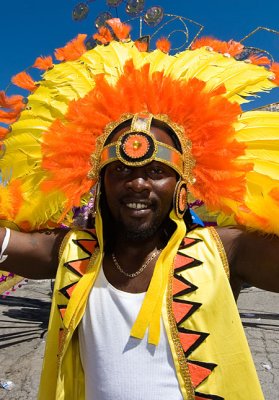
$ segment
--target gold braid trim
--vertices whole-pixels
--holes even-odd
[[[174,270],[174,267],[170,268],[169,279],[167,290],[167,299],[166,297],[167,306],[166,304],[168,322],[173,345],[174,345],[174,349],[177,356],[180,374],[184,382],[185,388],[187,395],[187,400],[194,400],[195,398],[194,391],[191,380],[188,366],[187,361],[184,354],[183,348],[179,339],[177,326],[173,312],[172,307],[173,298],[172,291],[172,286]]]
[[[229,280],[230,278],[230,272],[229,265],[225,250],[222,242],[219,235],[214,227],[209,227],[209,231],[212,237],[216,243],[218,252],[220,256],[222,263],[223,267],[228,278]]]

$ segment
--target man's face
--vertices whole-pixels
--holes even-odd
[[[128,167],[119,161],[115,161],[107,165],[104,176],[104,186],[107,203],[115,224],[120,232],[128,238],[136,240],[150,238],[157,233],[160,227],[167,217],[172,206],[172,201],[177,179],[175,171],[166,165],[157,161],[154,161],[141,167]],[[173,141],[165,131],[159,128],[155,127],[150,129],[156,139],[174,147]],[[130,128],[124,128],[113,137],[113,141],[117,140],[119,136]]]

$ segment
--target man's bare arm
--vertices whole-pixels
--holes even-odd
[[[275,292],[279,292],[279,237],[277,236],[255,231],[250,231],[244,228],[238,227],[229,227],[225,228],[217,228],[229,260],[231,276],[231,284],[234,291],[239,291],[242,283],[245,282],[262,289]]]
[[[4,262],[0,264],[0,269],[14,273],[32,279],[38,279],[55,278],[59,257],[59,248],[67,230],[57,229],[52,231],[41,231],[29,233],[18,232],[12,230],[9,243],[5,253],[9,256]],[[0,227],[0,244],[1,246],[5,235],[5,229]]]

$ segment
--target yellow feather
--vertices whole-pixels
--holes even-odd
[[[279,222],[279,205],[269,194],[272,189],[279,188],[279,112],[258,111],[245,112],[239,119],[239,122],[236,126],[236,139],[247,146],[245,154],[242,158],[246,161],[250,161],[254,163],[253,171],[247,174],[246,183],[246,188],[245,206],[249,208],[251,212],[244,211],[239,207],[236,212],[242,222],[256,229],[260,229],[270,233],[279,233],[278,220]]]
[[[164,75],[168,75],[168,69],[173,65],[175,61],[175,57],[166,54],[159,50],[156,50],[151,53],[147,53],[147,56],[144,60],[144,62],[149,62],[151,65],[150,73],[161,71],[164,71]]]
[[[250,100],[242,98],[258,92],[269,90],[275,87],[273,81],[269,79],[272,74],[265,68],[244,62],[236,61],[233,57],[229,57],[210,51],[205,48],[201,48],[193,51],[184,51],[173,57],[174,61],[169,64],[169,69],[166,69],[165,74],[170,73],[173,78],[178,79],[187,79],[195,77],[207,82],[207,89],[212,90],[224,83],[227,91],[225,97],[232,102],[244,103]]]

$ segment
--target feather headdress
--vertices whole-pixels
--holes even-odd
[[[22,73],[13,78],[14,83],[31,91],[27,104],[2,96],[0,120],[12,124],[8,131],[1,129],[1,135],[7,137],[3,140],[0,166],[3,176],[13,171],[7,187],[0,192],[8,198],[14,187],[21,196],[14,209],[10,204],[6,216],[1,213],[2,218],[12,218],[21,229],[27,230],[54,226],[71,223],[72,209],[87,204],[91,195],[90,190],[95,183],[87,176],[91,168],[90,159],[96,148],[96,141],[110,122],[116,121],[125,113],[149,112],[153,114],[165,114],[174,122],[183,127],[187,138],[192,141],[192,155],[195,160],[194,174],[196,183],[188,186],[194,197],[202,200],[210,211],[220,212],[219,221],[224,221],[230,215],[230,220],[270,232],[279,233],[272,216],[278,212],[279,113],[272,113],[265,111],[243,112],[239,105],[258,92],[270,90],[278,85],[278,65],[273,63],[263,66],[257,60],[239,61],[235,58],[242,50],[242,45],[232,41],[227,43],[208,38],[195,43],[192,48],[174,55],[167,54],[170,44],[159,40],[158,49],[150,52],[142,51],[136,43],[129,39],[130,28],[112,20],[109,25],[116,31],[110,34],[101,30],[95,38],[101,43],[88,52],[83,44],[85,36],[81,35],[61,49],[56,50],[56,58],[64,62],[55,65],[50,57],[37,59],[34,66],[46,70],[40,82],[34,82],[29,74]]]

